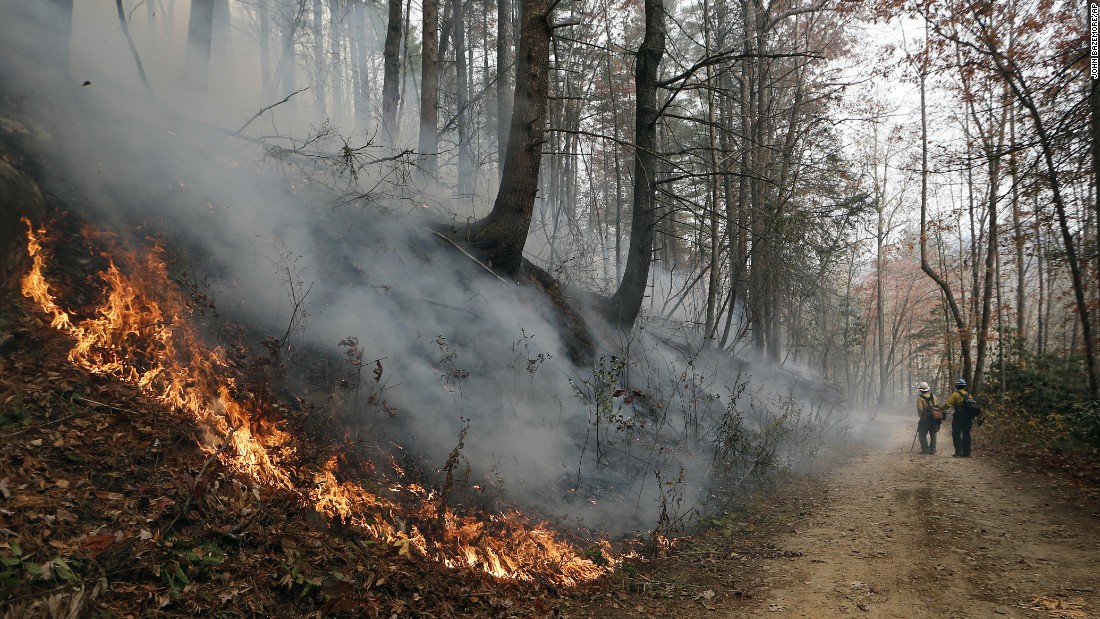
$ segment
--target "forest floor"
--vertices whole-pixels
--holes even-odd
[[[772,523],[754,545],[770,549],[754,560],[728,565],[723,581],[664,609],[623,599],[621,613],[604,607],[593,616],[764,617],[941,617],[956,618],[989,617],[1086,619],[1100,616],[1100,499],[1095,488],[1056,470],[1043,470],[1018,459],[983,453],[983,436],[976,430],[974,458],[953,458],[948,425],[941,430],[938,455],[927,456],[910,450],[914,420],[886,417],[880,421],[897,427],[885,441],[858,449],[846,463],[819,478],[820,487],[800,490],[801,501],[810,508],[799,513],[789,508],[771,509]],[[684,563],[683,582],[699,582],[699,564]],[[696,553],[708,543],[698,538]]]
[[[521,617],[590,619],[600,617],[681,617],[687,619],[749,617],[1029,617],[1100,618],[1100,469],[1070,466],[1048,454],[992,454],[983,430],[976,430],[975,458],[951,459],[949,427],[941,431],[940,455],[924,456],[910,449],[915,421],[909,414],[878,415],[844,445],[823,455],[823,474],[784,476],[766,491],[745,497],[740,508],[661,549],[659,555],[624,560],[610,575],[577,587],[496,579],[475,570],[449,570],[396,544],[380,543],[304,507],[299,496],[238,475],[197,446],[206,442],[204,427],[164,407],[132,385],[81,370],[65,358],[71,344],[15,293],[0,298],[0,616],[217,616]],[[325,461],[335,447],[304,430],[319,420],[291,411],[282,422],[300,441],[304,471],[310,461]]]

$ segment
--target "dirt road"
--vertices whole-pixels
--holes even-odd
[[[941,430],[938,456],[926,456],[909,449],[915,424],[903,423],[878,448],[867,448],[830,476],[827,497],[822,507],[804,518],[778,545],[788,556],[764,561],[763,587],[741,608],[715,613],[729,617],[889,617],[893,618],[1062,617],[1081,619],[1100,615],[1100,506],[1083,504],[1074,488],[1044,477],[1013,470],[1014,466],[981,457],[979,437],[972,459],[953,458],[949,428]]]

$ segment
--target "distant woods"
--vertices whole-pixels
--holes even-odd
[[[352,145],[366,143],[416,151],[416,173],[386,177],[405,186],[391,195],[415,198],[453,213],[454,234],[468,238],[502,274],[513,275],[524,256],[568,284],[596,294],[604,316],[625,333],[639,326],[674,330],[696,345],[805,369],[841,386],[853,404],[881,405],[908,397],[915,383],[927,379],[943,391],[961,375],[986,394],[1017,388],[1012,377],[1041,375],[1051,388],[1097,398],[1100,279],[1097,130],[1100,95],[1088,73],[1088,18],[1085,4],[1035,0],[853,3],[836,0],[513,0],[388,0],[384,3],[328,0],[125,0],[126,14],[142,54],[153,30],[187,53],[183,71],[189,88],[227,99],[227,88],[273,104],[305,86],[310,90],[272,112],[331,122]],[[54,30],[67,41],[69,24],[58,19]],[[71,16],[72,1],[50,0]]]

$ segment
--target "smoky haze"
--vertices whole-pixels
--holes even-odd
[[[493,197],[485,194],[459,204],[445,195],[427,195],[411,186],[411,168],[388,157],[401,149],[372,145],[359,152],[354,179],[336,158],[318,157],[367,144],[375,135],[376,119],[354,119],[345,105],[342,117],[327,124],[321,108],[334,112],[333,98],[318,102],[308,90],[259,117],[240,135],[230,135],[266,106],[309,84],[299,70],[296,87],[262,93],[253,15],[246,4],[232,3],[232,29],[216,42],[208,97],[199,96],[182,81],[188,2],[155,2],[156,16],[131,6],[130,29],[154,94],[142,85],[111,1],[76,2],[69,72],[57,55],[59,14],[50,14],[48,3],[0,0],[0,72],[7,109],[19,112],[22,127],[4,124],[4,140],[22,145],[41,169],[45,185],[68,209],[136,238],[155,231],[186,250],[188,271],[207,284],[222,313],[279,336],[291,327],[290,348],[323,351],[341,371],[325,385],[300,381],[307,388],[335,393],[332,406],[350,407],[351,367],[339,363],[344,338],[357,337],[369,373],[380,359],[384,402],[397,414],[360,402],[364,435],[397,440],[436,473],[469,424],[461,451],[477,485],[556,520],[615,533],[650,530],[662,520],[669,529],[735,504],[740,492],[780,469],[812,467],[821,450],[853,428],[876,434],[880,419],[851,416],[838,393],[798,370],[767,370],[723,353],[703,352],[673,323],[647,321],[629,337],[596,328],[598,354],[591,366],[571,364],[554,325],[554,310],[539,293],[488,275],[483,267],[433,239],[430,228],[448,222],[459,228]],[[292,322],[292,305],[304,297],[305,321]],[[381,57],[373,39],[368,54]]]

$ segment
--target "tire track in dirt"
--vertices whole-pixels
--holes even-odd
[[[802,617],[965,618],[978,617],[1100,619],[1100,507],[1065,482],[1015,470],[1012,463],[983,458],[980,430],[976,433],[974,458],[952,458],[949,424],[940,431],[939,455],[927,456],[908,451],[916,423],[907,416],[879,419],[898,428],[876,447],[862,449],[851,461],[827,476],[828,490],[823,508],[796,524],[794,530],[776,543],[789,556],[764,561],[761,587],[746,604],[717,615],[729,617]]]

